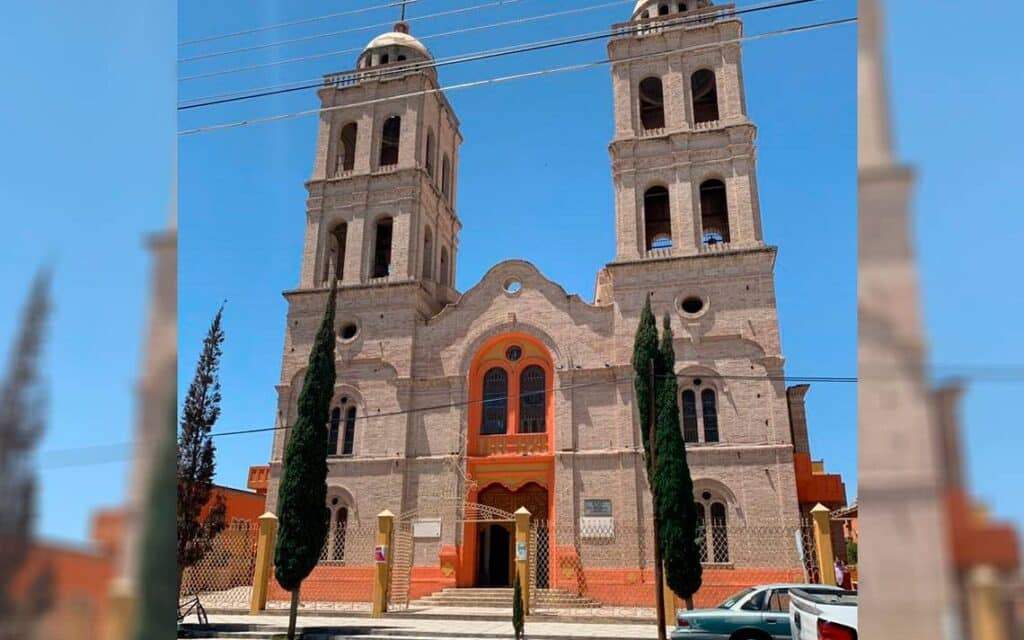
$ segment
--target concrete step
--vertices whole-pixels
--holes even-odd
[[[448,588],[418,600],[411,604],[418,606],[449,607],[511,607],[513,592],[512,588]],[[549,608],[596,608],[601,606],[599,602],[566,591],[545,589],[534,592],[532,599],[534,606]]]

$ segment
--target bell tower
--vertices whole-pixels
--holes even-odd
[[[435,311],[453,298],[454,267],[461,224],[455,212],[456,175],[461,137],[458,120],[439,86],[432,56],[425,46],[410,34],[407,23],[399,21],[392,31],[374,38],[360,55],[355,70],[326,76],[318,95],[322,104],[313,174],[308,182],[307,225],[300,289],[326,288],[335,279],[340,287],[390,286],[399,283],[421,283]]]
[[[616,199],[616,261],[630,261],[695,255],[763,245],[755,172],[755,127],[748,119],[742,81],[740,44],[743,24],[729,14],[734,5],[713,6],[710,1],[640,0],[635,7],[630,22],[615,27],[620,33],[608,45],[613,77],[615,132],[610,148]]]

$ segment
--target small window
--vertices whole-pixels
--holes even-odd
[[[695,315],[701,312],[704,308],[704,302],[702,298],[695,296],[690,296],[683,300],[680,305],[685,314]]]
[[[436,144],[433,131],[428,131],[425,150],[425,167],[429,177],[433,180],[435,176],[435,164]]]
[[[336,164],[336,173],[351,171],[354,167],[358,127],[356,123],[352,122],[347,124],[342,128],[339,141],[339,146]]]
[[[663,88],[661,79],[656,77],[648,77],[641,81],[639,88],[640,112],[641,124],[645,130],[660,129],[665,127],[665,121]]]
[[[389,217],[380,220],[376,225],[375,244],[375,248],[372,277],[376,278],[385,277],[390,274],[390,268],[392,244],[393,220]]]
[[[495,367],[487,371],[484,377],[483,390],[483,418],[480,431],[482,435],[496,435],[505,434],[507,430],[508,384],[508,375],[504,369]]]
[[[444,154],[442,164],[441,192],[447,202],[451,203],[451,163],[447,154]]]
[[[389,55],[385,53],[380,56],[380,63],[381,65],[388,64],[390,60]]]
[[[522,356],[522,351],[521,347],[517,346],[510,346],[506,351],[506,358],[510,361],[514,362],[519,360]]]
[[[397,61],[399,62],[403,62],[406,61],[406,56],[404,55],[398,55],[397,57]]]
[[[658,6],[658,15],[660,16],[664,16],[669,14],[669,7],[667,4],[663,4]]]
[[[644,218],[647,250],[670,248],[672,244],[671,216],[668,191],[665,187],[657,186],[647,190],[644,195]]]
[[[401,118],[398,116],[391,116],[385,121],[382,132],[382,138],[380,158],[380,166],[388,166],[397,164],[399,157],[399,148],[401,132]]]
[[[358,327],[356,323],[352,322],[347,322],[342,325],[340,333],[342,339],[346,341],[353,340],[358,334]]]
[[[522,282],[514,278],[507,281],[503,284],[503,288],[506,293],[512,296],[518,295],[522,290]]]
[[[719,120],[719,113],[715,73],[710,70],[702,69],[693,74],[691,78],[691,88],[695,123],[713,122]]]

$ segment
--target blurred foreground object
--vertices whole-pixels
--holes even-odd
[[[40,367],[44,333],[49,312],[50,273],[44,269],[35,276],[23,314],[18,337],[11,348],[8,367],[0,389],[0,640],[18,640],[36,637],[39,620],[50,607],[53,589],[51,560],[32,541],[32,531],[35,514],[36,479],[33,452],[43,434],[46,414],[46,395]]]
[[[955,388],[933,389],[927,375],[928,351],[923,337],[916,261],[910,237],[909,201],[914,179],[910,168],[895,161],[888,112],[881,9],[879,0],[861,0],[858,63],[859,260],[858,283],[859,330],[858,359],[860,379],[858,404],[859,434],[860,632],[865,639],[898,638],[902,640],[969,637],[979,640],[1013,638],[1009,583],[1018,573],[1017,540],[1012,528],[997,526],[978,516],[963,485],[956,402],[960,392]]]

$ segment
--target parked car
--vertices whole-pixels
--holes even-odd
[[[804,584],[771,584],[747,588],[731,596],[715,608],[690,610],[680,609],[677,613],[677,626],[671,634],[672,639],[683,640],[783,640],[791,638],[789,610],[789,593],[791,589],[801,589],[809,593],[844,593],[841,588],[824,585]]]
[[[817,593],[798,588],[791,591],[789,614],[794,640],[857,640],[857,593],[850,591],[842,591],[838,593]]]

